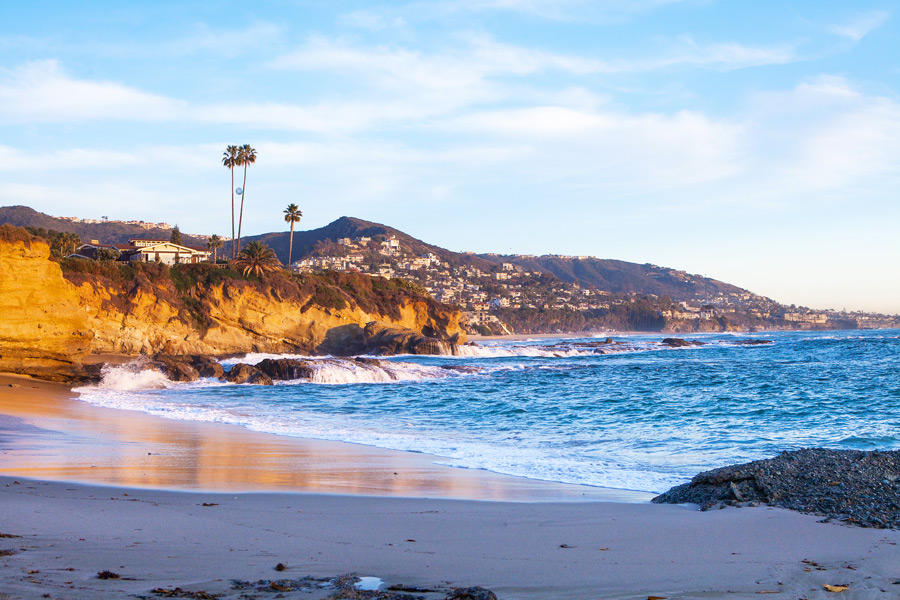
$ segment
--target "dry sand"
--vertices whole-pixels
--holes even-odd
[[[390,497],[405,495],[479,497],[478,490],[495,490],[483,495],[523,499],[579,497],[560,490],[579,486],[546,486],[509,477],[435,466],[432,458],[341,444],[321,444],[246,432],[242,429],[166,421],[124,411],[103,410],[65,398],[65,388],[18,378],[0,380],[0,457],[0,473],[26,473],[35,478],[67,477],[95,481],[111,478],[122,485],[111,487],[25,479],[19,475],[0,477],[0,533],[23,536],[0,538],[0,568],[0,599],[35,598],[97,599],[148,596],[153,588],[182,588],[223,594],[222,598],[277,598],[277,591],[232,590],[231,580],[326,578],[351,572],[418,587],[480,585],[495,591],[502,600],[533,599],[759,598],[761,593],[777,593],[779,598],[900,598],[900,532],[857,528],[817,522],[818,518],[778,509],[752,508],[698,512],[694,507],[605,502],[509,502]],[[244,493],[182,492],[134,487],[154,485],[180,489],[212,488],[240,490]],[[358,496],[298,492],[246,493],[250,489],[353,491]],[[323,598],[330,590],[283,592],[285,598]],[[114,570],[122,579],[99,580],[96,572]],[[846,592],[828,593],[824,585],[848,584]],[[91,469],[83,460],[107,461]],[[279,561],[289,567],[282,573],[273,570]],[[170,457],[156,464],[155,451]],[[264,476],[270,467],[276,475],[271,481]]]

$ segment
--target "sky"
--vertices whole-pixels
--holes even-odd
[[[598,256],[673,267],[727,281],[788,304],[900,314],[900,1],[548,0],[367,1],[311,0],[128,1],[34,1],[4,4],[0,21],[0,205],[24,204],[51,215],[177,223],[184,232],[230,235],[230,175],[220,162],[225,145],[250,143],[259,155],[247,174],[243,235],[288,229],[281,211],[296,202],[304,213],[299,229],[319,228],[344,214],[382,223],[455,251]]]

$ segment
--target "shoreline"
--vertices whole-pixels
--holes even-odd
[[[278,436],[222,424],[169,420],[139,412],[97,407],[76,400],[67,385],[0,374],[0,565],[0,598],[109,599],[148,594],[157,588],[216,594],[222,600],[271,596],[234,587],[232,580],[269,583],[311,577],[328,579],[349,573],[380,578],[384,583],[443,590],[425,595],[426,600],[444,600],[446,589],[478,585],[494,591],[501,600],[684,598],[757,598],[759,593],[781,593],[788,597],[824,598],[823,585],[849,585],[844,599],[883,597],[900,577],[900,531],[859,528],[821,521],[819,517],[767,506],[700,512],[695,506],[610,501],[609,490],[562,485],[433,464],[436,457],[349,444]],[[316,586],[284,596],[326,600],[335,590]],[[120,574],[120,579],[99,580],[96,573],[107,570]]]
[[[0,474],[44,480],[152,489],[236,493],[273,492],[318,493],[530,502],[547,501],[593,501],[648,502],[653,493],[559,483],[437,464],[441,457],[424,453],[390,450],[361,444],[285,436],[254,431],[235,425],[164,418],[136,411],[98,407],[79,401],[69,385],[0,373]]]

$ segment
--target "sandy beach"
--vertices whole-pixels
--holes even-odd
[[[693,506],[651,505],[647,495],[545,483],[437,465],[435,457],[336,443],[284,438],[228,426],[170,421],[132,412],[96,408],[73,399],[65,386],[8,376],[0,378],[0,476],[0,598],[80,598],[163,597],[149,593],[155,588],[203,591],[225,598],[254,597],[325,598],[336,592],[315,582],[296,583],[305,576],[326,579],[349,573],[380,578],[385,583],[438,590],[425,596],[442,599],[450,587],[484,586],[503,599],[688,598],[756,598],[766,592],[793,599],[835,597],[823,585],[847,585],[840,598],[892,598],[900,592],[900,532],[820,523],[818,517],[763,507],[700,512]],[[235,586],[232,580],[261,581],[293,580],[293,592]],[[101,581],[95,575],[107,569],[120,578]]]

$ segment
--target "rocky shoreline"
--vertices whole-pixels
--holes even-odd
[[[683,504],[691,503],[700,505],[701,510],[731,506],[753,506],[762,504],[823,516],[825,521],[837,521],[862,527],[900,529],[900,451],[864,451],[811,448],[783,453],[773,458],[720,468],[698,474],[690,482],[673,488],[651,501],[655,503]]]

